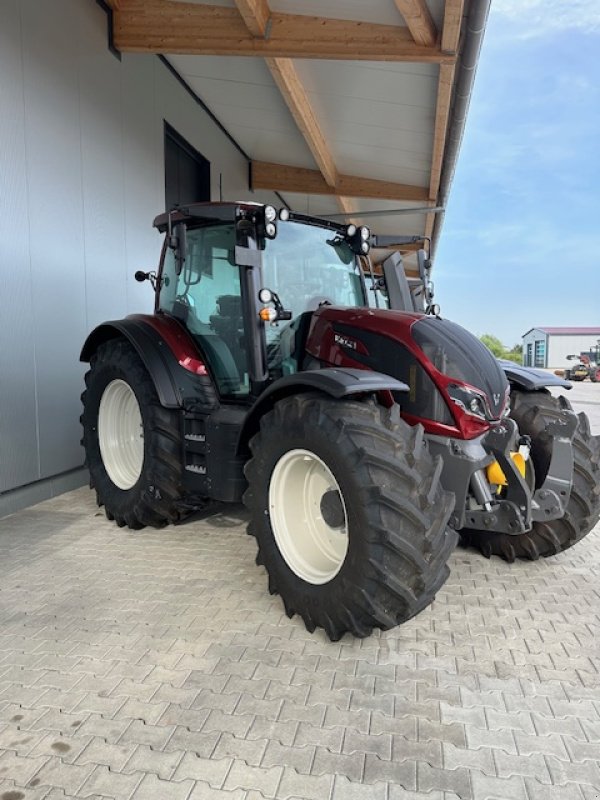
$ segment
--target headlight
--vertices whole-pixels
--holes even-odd
[[[366,255],[369,252],[370,248],[368,241],[364,240],[366,241],[362,241],[361,246],[361,252]]]
[[[352,237],[356,234],[357,229],[355,225],[353,224],[349,224],[346,229],[346,233],[347,237],[351,238]]]
[[[273,222],[267,222],[265,226],[265,233],[268,238],[273,239],[276,237],[277,229]]]
[[[360,236],[363,241],[367,241],[369,239],[370,235],[370,231],[368,227],[364,226],[363,225],[360,229]]]
[[[486,402],[484,396],[475,391],[456,384],[450,384],[447,389],[449,395],[453,402],[460,407],[467,413],[486,420],[488,416],[486,408]]]
[[[286,208],[284,207],[280,209],[279,214],[279,219],[284,222],[289,220],[290,216],[290,211]]]
[[[276,209],[272,206],[268,205],[264,209],[264,213],[265,219],[267,223],[272,223],[276,219],[277,215]]]

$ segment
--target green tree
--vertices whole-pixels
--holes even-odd
[[[499,339],[493,335],[489,334],[484,334],[480,336],[480,340],[492,353],[496,358],[503,358],[506,351],[505,347]]]
[[[513,347],[510,351],[506,351],[503,357],[507,360],[512,361],[520,365],[522,364],[522,348],[517,349]]]
[[[489,334],[483,334],[480,338],[480,340],[492,353],[496,358],[500,358],[512,361],[518,364],[522,364],[522,344],[517,343],[509,351],[496,336]]]

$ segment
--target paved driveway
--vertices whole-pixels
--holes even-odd
[[[254,565],[254,544],[244,531],[244,512],[237,508],[160,532],[119,530],[98,511],[88,490],[81,489],[0,521],[0,800],[62,800],[73,797],[198,800],[284,798],[403,800],[417,799],[596,800],[600,793],[600,528],[572,550],[548,561],[508,565],[460,548],[451,558],[452,576],[431,607],[401,628],[360,641],[347,638],[333,645],[320,632],[309,636],[299,619],[287,620],[278,598],[268,596],[265,572]]]

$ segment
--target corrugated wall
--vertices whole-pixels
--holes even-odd
[[[218,199],[220,172],[226,200],[247,197],[247,162],[158,59],[151,56],[124,56],[120,62],[108,49],[106,13],[92,0],[0,0],[0,515],[2,511],[2,493],[76,468],[82,464],[79,424],[83,369],[77,358],[86,333],[100,321],[151,308],[150,286],[133,281],[134,270],[156,266],[161,240],[150,224],[155,214],[164,208],[163,124],[165,119],[210,161],[213,198]]]
[[[549,335],[548,340],[548,366],[552,368],[564,368],[573,367],[576,362],[567,360],[567,355],[578,355],[582,352],[588,352],[592,348],[596,346],[599,337],[594,335]]]

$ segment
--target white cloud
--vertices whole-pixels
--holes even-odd
[[[521,38],[532,38],[545,35],[549,33],[571,29],[579,29],[587,32],[600,31],[600,0],[492,0],[492,12],[507,19],[524,25]]]

